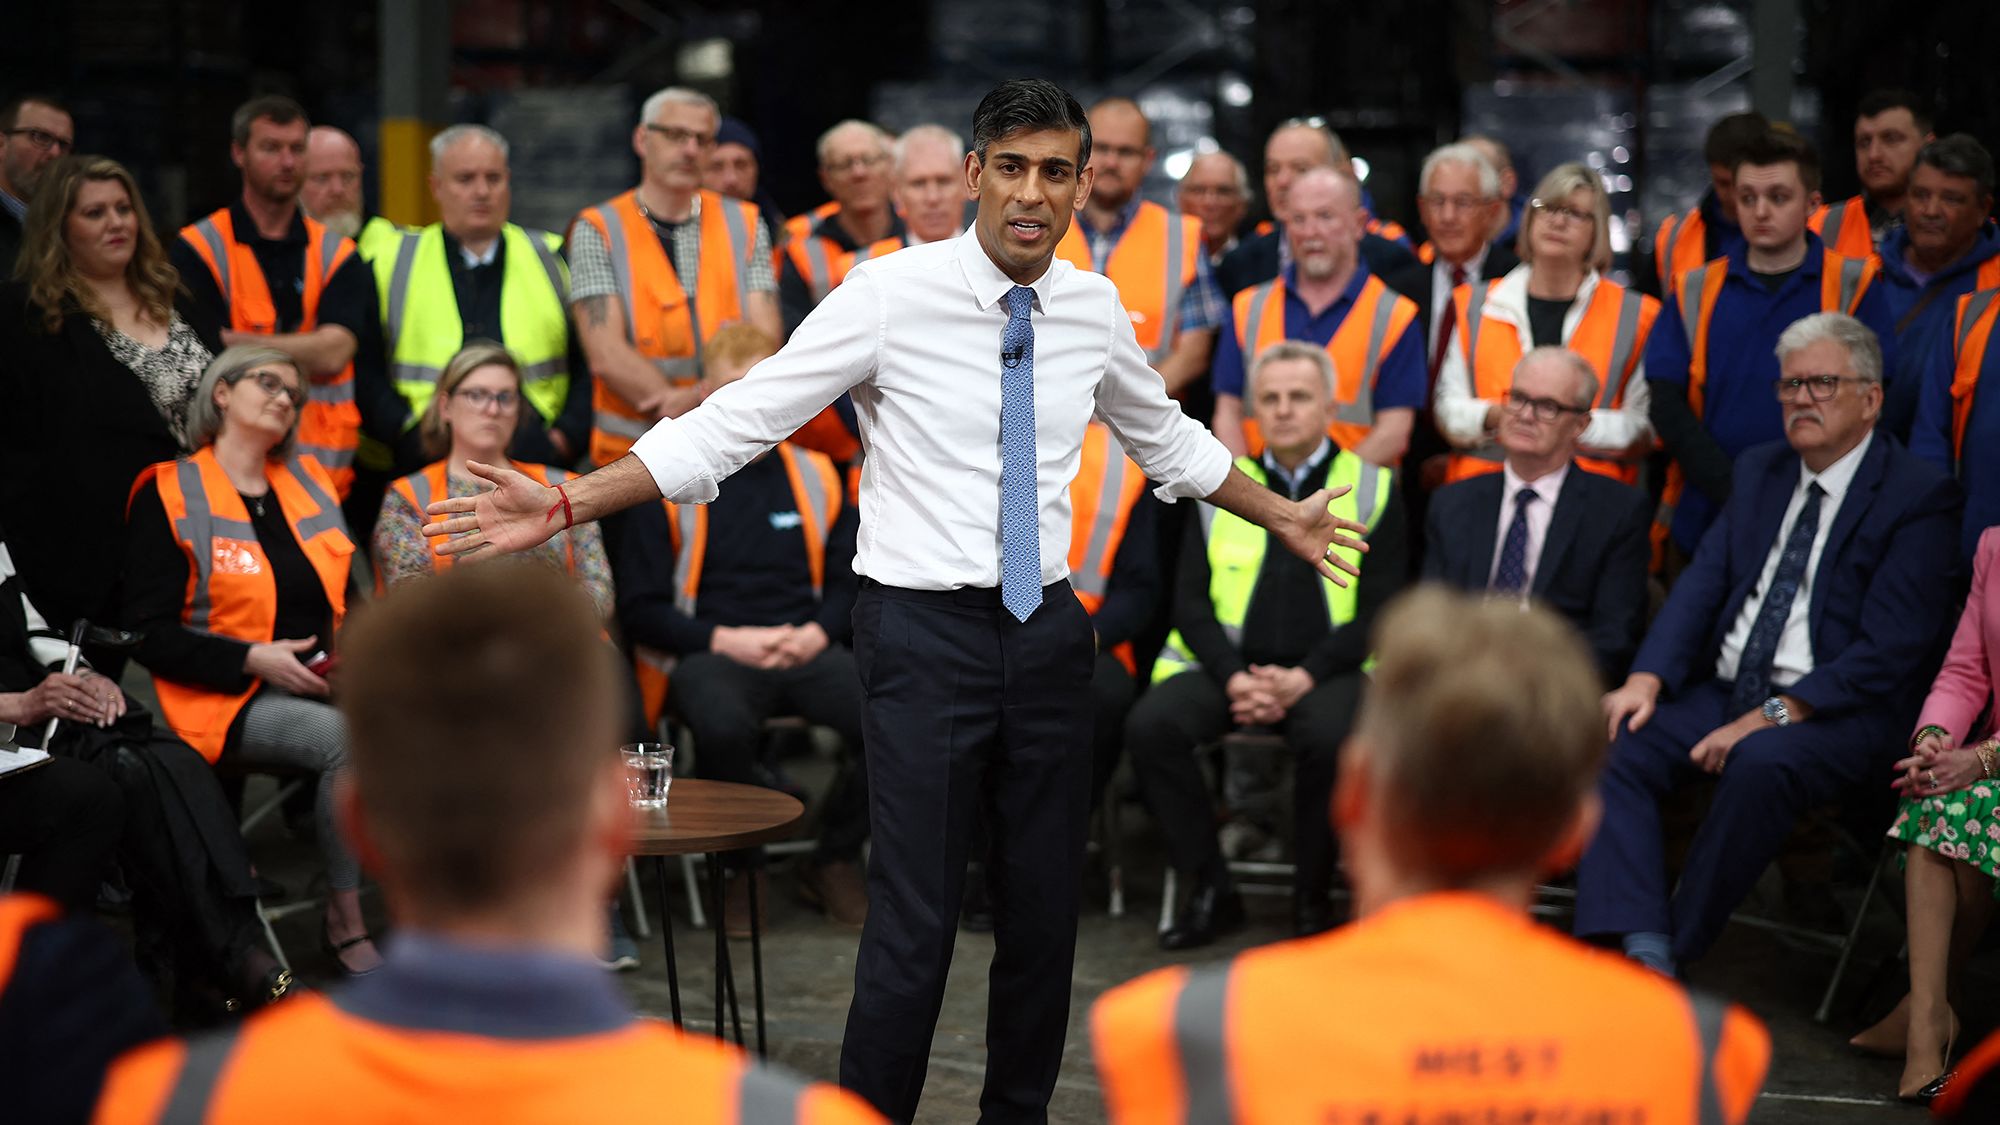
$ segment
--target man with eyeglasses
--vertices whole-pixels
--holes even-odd
[[[894,137],[877,125],[851,118],[834,125],[818,139],[819,179],[832,200],[815,211],[788,219],[780,266],[780,295],[787,331],[795,330],[804,317],[840,283],[854,263],[901,249],[906,242],[903,221],[891,204]]]
[[[1502,473],[1487,473],[1442,488],[1429,501],[1422,576],[1470,591],[1490,591],[1494,596],[1543,601],[1570,621],[1588,643],[1605,685],[1621,683],[1643,632],[1649,605],[1647,574],[1651,504],[1647,495],[1614,479],[1582,469],[1575,463],[1600,385],[1594,369],[1581,355],[1562,346],[1533,347],[1515,366],[1495,436],[1505,456]]]
[[[1241,161],[1225,151],[1204,152],[1194,157],[1178,184],[1177,202],[1181,212],[1201,220],[1204,249],[1211,268],[1217,267],[1224,256],[1239,244],[1239,233],[1250,203],[1250,186],[1248,173]]]
[[[1456,142],[1432,151],[1420,168],[1418,207],[1432,253],[1429,263],[1413,262],[1383,277],[1390,286],[1416,302],[1422,313],[1428,372],[1434,382],[1456,315],[1451,295],[1459,285],[1503,277],[1520,262],[1511,248],[1490,240],[1506,206],[1500,175],[1477,146]]]
[[[639,186],[579,214],[569,229],[570,305],[592,379],[592,428],[587,458],[592,465],[604,466],[622,457],[654,421],[683,414],[700,400],[697,387],[703,344],[726,324],[745,320],[775,337],[781,332],[770,242],[755,205],[701,189],[705,156],[715,143],[721,115],[713,99],[697,91],[671,86],[647,98],[631,142],[643,165]]]
[[[0,109],[0,167],[0,276],[11,276],[21,246],[27,209],[49,163],[74,149],[74,128],[71,114],[58,100],[46,95],[36,94],[18,97]]]
[[[1734,466],[1735,487],[1647,634],[1627,681],[1603,700],[1608,732],[1615,740],[1600,786],[1604,819],[1578,870],[1575,932],[1582,937],[1617,938],[1631,957],[1668,975],[1704,955],[1804,813],[1888,775],[1929,685],[1936,647],[1955,615],[1961,494],[1956,482],[1874,430],[1883,403],[1881,350],[1876,333],[1851,315],[1824,311],[1790,324],[1775,341],[1779,373],[1761,389],[1781,409],[1783,439],[1744,451]],[[1659,807],[1673,792],[1707,776],[1714,779],[1712,803],[1687,852],[1677,884],[1670,884]],[[1745,202],[1746,233],[1755,239],[1760,208]],[[1738,186],[1757,191],[1755,171]]]

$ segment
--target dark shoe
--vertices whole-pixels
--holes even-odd
[[[753,884],[756,897],[756,910],[760,930],[767,928],[769,918],[766,880],[763,870],[737,871],[727,873],[724,883],[723,900],[723,923],[725,935],[733,939],[747,939],[752,935],[750,898]]]
[[[866,923],[868,901],[865,882],[858,863],[847,860],[821,860],[814,857],[801,859],[798,868],[798,886],[801,897],[810,904],[820,908],[829,920],[843,926],[859,929]]]
[[[1201,882],[1195,889],[1171,928],[1160,935],[1159,943],[1162,950],[1177,951],[1205,946],[1221,935],[1241,927],[1247,919],[1241,897],[1233,888],[1227,890],[1207,882]]]
[[[1944,1093],[1955,1076],[1955,1070],[1948,1070],[1913,1093],[1898,1093],[1899,1100],[1907,1104],[1927,1106]]]
[[[983,868],[974,863],[968,866],[961,913],[961,928],[968,932],[988,933],[994,930],[994,920],[992,904]]]
[[[321,938],[321,948],[323,953],[332,960],[337,970],[342,976],[357,977],[369,975],[379,968],[379,953],[377,965],[366,969],[358,970],[351,968],[341,955],[350,950],[372,941],[371,936],[365,933],[336,943],[322,929]]]

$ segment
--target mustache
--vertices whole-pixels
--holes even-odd
[[[1786,421],[1786,428],[1788,432],[1802,422],[1811,421],[1824,427],[1825,423],[1824,417],[1818,410],[1810,409],[1799,409],[1789,416]]]

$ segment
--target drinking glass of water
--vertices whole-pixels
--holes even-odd
[[[651,810],[666,807],[672,778],[673,745],[660,743],[631,743],[620,747],[624,762],[629,803],[635,808]]]

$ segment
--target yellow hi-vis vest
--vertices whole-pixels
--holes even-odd
[[[393,254],[405,234],[415,233],[414,229],[404,228],[380,215],[374,215],[366,221],[355,239],[358,253],[366,260],[372,262],[379,257]]]
[[[1204,502],[1198,510],[1210,568],[1210,596],[1217,620],[1231,643],[1241,648],[1243,627],[1271,537],[1264,528]],[[1349,485],[1351,490],[1330,502],[1329,511],[1342,518],[1363,524],[1371,534],[1385,513],[1393,472],[1390,468],[1372,465],[1348,450],[1337,451],[1324,486],[1331,489]],[[1177,629],[1171,633],[1154,666],[1151,681],[1157,683],[1180,673],[1199,669],[1199,663]],[[1357,612],[1357,588],[1353,582],[1343,586],[1321,579],[1330,625],[1336,629],[1353,620]],[[1262,486],[1268,480],[1262,463],[1246,456],[1236,461],[1236,466]],[[1335,549],[1357,565],[1363,565],[1365,556],[1348,548]]]
[[[444,367],[466,342],[446,254],[442,225],[437,223],[404,235],[394,254],[380,254],[370,262],[375,274],[392,381],[410,406],[413,419],[421,417],[434,394]],[[568,269],[556,254],[562,242],[558,236],[508,223],[500,234],[505,247],[500,303],[500,329],[504,344],[522,368],[524,395],[547,424],[554,422],[568,393]]]

